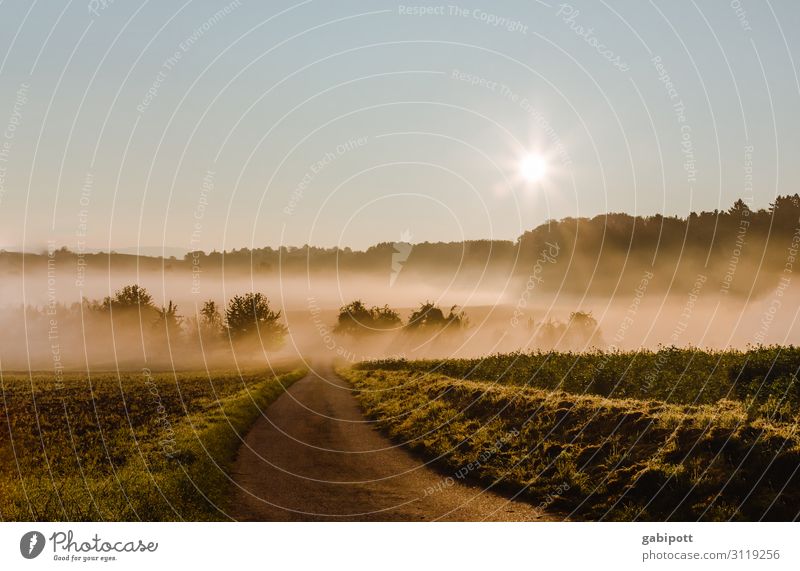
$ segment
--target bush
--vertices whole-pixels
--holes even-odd
[[[445,315],[443,311],[437,306],[428,300],[427,302],[421,304],[419,309],[412,313],[406,326],[406,330],[412,332],[428,332],[441,330],[447,327],[458,329],[464,328],[469,324],[464,311],[457,311],[457,306],[452,306],[448,315]]]
[[[340,308],[336,326],[334,328],[335,333],[355,336],[374,333],[399,327],[402,322],[397,312],[385,305],[381,307],[374,306],[368,309],[361,300],[356,300]]]
[[[144,288],[136,284],[124,286],[121,290],[116,291],[114,297],[106,297],[103,302],[101,307],[106,310],[113,309],[155,309],[151,294]]]
[[[225,312],[225,325],[231,339],[241,339],[258,335],[263,345],[270,348],[276,348],[282,345],[287,329],[280,321],[281,312],[271,310],[268,299],[263,294],[251,292],[243,295],[236,295],[229,302]]]

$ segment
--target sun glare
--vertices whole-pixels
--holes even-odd
[[[525,181],[533,183],[541,181],[547,173],[547,163],[543,156],[536,154],[528,154],[521,159],[519,166],[519,170],[520,174]]]

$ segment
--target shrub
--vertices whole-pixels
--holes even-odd
[[[124,286],[121,290],[116,291],[114,297],[106,297],[103,302],[101,307],[106,310],[113,309],[154,309],[154,305],[150,293],[144,288],[136,284]]]
[[[280,322],[281,312],[271,310],[267,297],[260,293],[251,292],[243,295],[236,295],[229,302],[225,312],[225,326],[231,338],[236,339],[241,339],[258,335],[265,347],[276,348],[282,344],[287,328]]]
[[[374,306],[368,309],[361,300],[356,300],[340,308],[336,326],[334,328],[335,333],[354,336],[374,333],[380,331],[399,327],[402,322],[397,312],[385,305],[381,307]]]
[[[427,302],[421,304],[419,308],[412,313],[406,326],[406,331],[419,332],[424,332],[437,331],[449,327],[456,329],[464,328],[469,324],[464,311],[457,311],[457,306],[452,306],[448,315],[445,315],[443,311],[437,306],[428,300]]]

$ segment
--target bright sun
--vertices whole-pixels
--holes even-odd
[[[536,154],[528,154],[521,159],[519,166],[519,170],[520,174],[525,181],[533,183],[541,181],[544,177],[547,171],[547,163],[543,156]]]

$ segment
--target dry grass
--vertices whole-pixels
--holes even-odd
[[[744,403],[725,400],[701,406],[667,404],[663,402],[573,395],[565,392],[463,380],[412,370],[385,370],[371,367],[339,371],[358,389],[363,408],[393,437],[471,478],[501,486],[533,502],[569,514],[575,519],[650,520],[794,520],[800,508],[800,447],[796,423],[780,423],[751,415]]]

